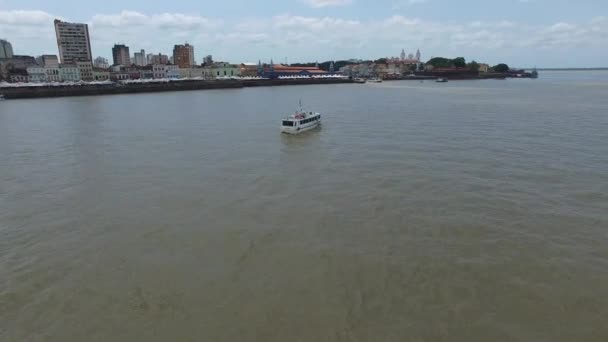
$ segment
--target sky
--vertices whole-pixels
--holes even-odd
[[[131,54],[144,48],[147,53],[171,54],[173,45],[187,42],[194,45],[197,62],[210,53],[215,59],[234,63],[268,61],[291,63],[348,59],[373,59],[396,56],[404,49],[408,54],[420,49],[424,61],[437,56],[453,58],[463,56],[469,61],[474,60],[494,65],[501,62],[520,67],[608,67],[608,0],[400,0],[244,0],[222,1],[187,0],[166,1],[146,0],[104,0],[98,1],[50,0],[0,0],[0,37],[10,41],[16,54],[37,55],[58,53],[53,23],[54,18],[89,24],[93,55],[111,58],[111,47],[116,43],[128,44]]]

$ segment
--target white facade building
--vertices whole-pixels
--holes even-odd
[[[61,79],[59,66],[55,67],[46,67],[45,69],[47,76],[47,82],[61,82]]]
[[[47,82],[47,76],[46,71],[44,67],[29,67],[25,70],[27,70],[28,78],[29,78],[29,82],[36,83],[40,83]]]
[[[59,70],[60,77],[62,81],[67,82],[76,82],[81,80],[80,72],[78,66],[69,64],[61,64]]]
[[[61,80],[60,72],[59,67],[29,67],[25,70],[27,70],[29,82],[35,83],[54,82],[60,82]]]
[[[168,78],[173,79],[177,79],[181,77],[180,68],[176,65],[170,65],[157,64],[153,65],[153,75],[154,79],[163,79]]]

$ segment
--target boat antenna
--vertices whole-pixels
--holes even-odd
[[[301,110],[302,108],[302,104],[301,99],[299,99],[299,104]]]

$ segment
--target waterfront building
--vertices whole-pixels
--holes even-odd
[[[152,66],[153,74],[153,78],[156,79],[163,79],[167,77],[167,71],[166,64],[155,64],[153,65]]]
[[[479,67],[478,71],[481,73],[485,73],[489,72],[490,68],[491,67],[487,64],[482,63],[478,65],[480,66]]]
[[[188,68],[195,65],[194,56],[194,47],[187,43],[183,45],[175,45],[173,51],[173,60],[172,64],[178,65],[181,68]]]
[[[180,77],[179,67],[176,65],[167,65],[167,78],[172,79],[179,79]]]
[[[134,64],[140,66],[146,66],[147,64],[145,50],[141,49],[140,52],[138,52],[134,53]]]
[[[27,69],[28,81],[34,83],[43,83],[48,81],[47,75],[46,71],[44,67],[36,66],[32,66],[34,67],[28,67]]]
[[[102,57],[97,57],[94,62],[94,67],[97,68],[103,69],[107,69],[109,68],[109,64],[107,59]]]
[[[113,63],[115,65],[131,66],[129,47],[123,44],[115,44],[113,48],[112,47]]]
[[[73,64],[60,64],[59,70],[59,74],[61,81],[66,82],[76,82],[81,80],[80,71],[77,65]]]
[[[27,71],[23,69],[17,69],[10,71],[8,79],[13,83],[26,83],[30,80],[27,74]]]
[[[130,78],[130,73],[125,71],[113,71],[111,72],[110,73],[110,80],[113,81],[118,81],[129,80]]]
[[[177,65],[165,64],[156,64],[152,66],[153,76],[154,79],[165,79],[167,78],[172,79],[176,79],[181,78],[180,69]]]
[[[57,19],[54,22],[60,59],[62,64],[72,64],[81,61],[92,61],[91,47],[88,28],[87,24],[63,22]]]
[[[2,39],[0,39],[0,59],[11,58],[13,58],[13,49],[11,43],[6,40]]]
[[[258,71],[259,69],[258,64],[252,63],[243,63],[239,65],[240,71],[239,73],[241,77],[254,77],[258,76]]]
[[[179,68],[179,77],[182,78],[202,78],[204,77],[205,69],[200,67],[194,67],[190,68],[186,68],[186,69]]]
[[[214,78],[235,77],[240,76],[240,72],[241,70],[239,66],[224,62],[216,62],[209,66],[205,66],[204,76],[207,78]]]
[[[80,62],[76,62],[76,65],[79,70],[81,80],[86,81],[92,81],[94,80],[93,73],[93,64],[89,61],[83,62],[85,61],[78,61]]]
[[[45,67],[47,82],[61,82],[61,78],[60,74],[59,65],[55,66],[57,67]]]
[[[153,66],[151,65],[145,65],[147,66],[139,67],[140,79],[153,79],[154,77],[153,70]]]
[[[110,80],[110,72],[106,69],[108,68],[102,68],[94,67],[93,70],[93,77],[94,81],[105,81]]]
[[[325,75],[329,73],[317,67],[306,67],[288,66],[280,64],[274,64],[271,59],[271,63],[263,66],[262,70],[257,74],[260,76],[270,78],[276,78],[286,76],[304,76]]]

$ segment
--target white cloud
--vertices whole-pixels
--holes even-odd
[[[314,8],[332,7],[339,6],[344,6],[352,4],[352,0],[304,0],[307,4]]]
[[[122,27],[127,26],[132,27],[145,26],[150,27],[173,28],[183,29],[214,28],[222,23],[221,21],[209,19],[204,17],[193,15],[187,15],[179,13],[165,13],[152,15],[148,15],[133,11],[122,11],[121,13],[108,15],[101,14],[93,16],[91,21],[91,25],[97,27]]]
[[[54,17],[47,13],[42,11],[29,11],[23,10],[1,11],[0,9],[0,25],[23,26],[33,26],[42,25],[50,21],[54,20]]]

